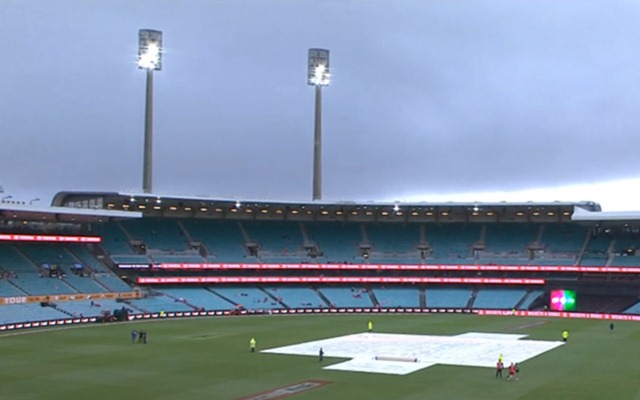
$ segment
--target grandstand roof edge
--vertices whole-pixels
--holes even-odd
[[[0,203],[0,213],[5,214],[16,214],[16,219],[23,219],[18,214],[25,214],[57,215],[91,217],[102,218],[142,218],[142,212],[132,211],[108,210],[100,208],[79,208],[55,206],[36,206],[24,204],[6,204]]]
[[[476,206],[481,207],[519,207],[570,206],[578,206],[584,209],[599,210],[601,209],[598,203],[591,201],[568,202],[560,201],[538,202],[509,202],[505,201],[499,202],[457,202],[453,201],[449,202],[414,202],[392,201],[325,201],[291,200],[264,199],[234,198],[176,195],[155,193],[155,194],[136,192],[78,192],[67,191],[60,192],[54,196],[53,205],[62,205],[66,197],[71,196],[104,196],[136,198],[152,197],[188,201],[240,202],[245,203],[277,204],[288,205],[295,205],[322,206],[332,207],[339,206],[391,206],[395,205],[406,206],[449,206],[454,207],[467,206],[472,207]]]
[[[636,211],[612,211],[608,212],[602,211],[590,211],[576,206],[571,217],[572,221],[587,221],[591,222],[606,221],[636,221],[640,220],[640,212]]]

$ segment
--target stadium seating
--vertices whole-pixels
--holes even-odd
[[[270,257],[283,257],[291,255],[297,258],[292,261],[300,261],[300,259],[306,257],[306,253],[303,248],[303,238],[299,224],[290,222],[265,222],[249,223],[242,225],[247,233],[248,241],[257,244],[259,249],[259,255],[263,259]]]
[[[209,289],[214,293],[239,307],[249,310],[261,310],[279,308],[283,308],[283,306],[275,299],[268,295],[269,293],[254,287],[248,287],[244,286],[240,287],[216,287],[218,286]]]
[[[264,289],[274,298],[280,299],[280,302],[290,308],[304,308],[327,307],[328,305],[318,294],[318,293],[311,288],[307,287],[291,287],[287,286],[285,287],[268,287]]]
[[[155,249],[168,252],[185,250],[189,249],[188,240],[175,219],[141,218],[143,219],[134,219],[121,222],[121,226],[129,235],[132,239],[141,241],[145,244],[147,249]]]
[[[637,302],[637,303],[625,310],[624,313],[629,314],[640,314],[640,302]]]
[[[440,225],[429,225],[426,229],[426,238],[432,249],[434,261],[440,264],[452,264],[467,263],[473,260],[472,251],[472,246],[480,241],[481,237],[481,226],[469,224],[444,224]]]
[[[11,271],[19,273],[33,273],[38,272],[38,267],[14,246],[10,244],[0,243],[0,266],[6,271]]]
[[[588,228],[583,226],[566,224],[548,224],[543,226],[544,230],[540,240],[540,242],[546,246],[545,252],[556,253],[565,253],[578,254],[587,239],[590,232]]]
[[[108,254],[115,255],[135,254],[133,248],[130,244],[127,236],[118,225],[117,223],[106,223],[100,225],[102,241],[101,245]]]
[[[237,221],[220,221],[198,220],[183,220],[183,225],[193,241],[201,242],[206,248],[208,252],[207,260],[211,262],[248,262],[248,255],[245,246],[245,239],[239,226]]]
[[[487,309],[511,309],[516,308],[517,304],[523,299],[527,291],[523,289],[480,289],[476,295],[473,305],[474,308]]]
[[[318,289],[318,290],[329,302],[332,307],[370,307],[374,306],[368,291],[366,288],[358,287],[323,287]]]
[[[382,224],[365,224],[365,231],[367,236],[368,242],[371,246],[372,254],[377,254],[379,258],[382,255],[393,258],[401,256],[407,257],[413,254],[414,262],[418,262],[418,251],[415,249],[420,242],[420,225]]]
[[[413,224],[397,223],[265,221],[241,220],[145,218],[100,224],[94,230],[104,238],[100,248],[77,243],[0,243],[0,270],[5,278],[0,281],[0,297],[86,293],[129,292],[134,289],[112,271],[125,274],[133,270],[111,270],[109,258],[117,264],[184,263],[281,263],[442,264],[531,265],[640,266],[640,257],[632,251],[640,242],[636,234],[596,234],[589,226],[566,224],[504,223],[433,223]],[[347,307],[351,308],[396,307],[520,309],[541,308],[544,290],[532,287],[490,287],[446,285],[410,285],[332,286],[320,284],[316,286],[231,286],[161,287],[143,299],[127,300],[127,306],[139,312],[214,310],[229,310],[239,307],[257,311],[279,308]],[[301,274],[308,276],[356,276],[360,275],[437,276],[511,277],[509,272],[463,273],[459,271],[407,271],[320,270],[308,271],[241,270],[227,271],[215,270],[179,271],[190,276],[262,275],[267,276]],[[640,304],[631,305],[635,297],[580,294],[579,311],[595,311],[640,313]],[[47,315],[99,315],[104,309],[119,308],[123,303],[105,302],[100,308],[82,301],[56,304],[57,308],[43,311]],[[572,285],[617,278],[598,274],[544,272],[534,276]],[[52,279],[43,265],[57,265],[64,275]],[[172,276],[178,272],[148,270],[140,275]],[[72,269],[77,263],[86,266],[85,274],[73,274]],[[108,253],[104,264],[98,255],[102,249]],[[310,257],[310,249],[315,248],[321,253],[315,258]],[[430,249],[421,254],[420,249]]]
[[[486,253],[500,254],[504,256],[514,255],[522,258],[526,258],[526,250],[527,246],[536,240],[539,229],[539,225],[527,224],[504,223],[502,224],[490,224],[486,225],[486,231],[484,244]]]
[[[409,287],[381,287],[372,289],[380,307],[420,307],[420,294],[418,289]]]
[[[16,277],[10,279],[11,283],[18,287],[23,291],[31,295],[64,294],[69,294],[78,293],[78,291],[66,283],[63,279],[55,278],[51,278],[47,276],[42,276],[37,273],[21,273]]]
[[[153,295],[147,297],[126,301],[133,309],[144,312],[178,311],[195,311],[195,308],[178,300],[160,293],[161,294]]]
[[[68,302],[62,302],[56,303],[55,308],[59,311],[64,313],[68,316],[77,317],[94,317],[102,315],[104,312],[108,312],[112,314],[115,309],[119,309],[123,307],[123,304],[113,300],[102,299],[95,301],[88,300]]]
[[[457,307],[462,308],[467,306],[472,294],[472,290],[468,288],[428,288],[426,291],[426,307]]]
[[[533,303],[541,296],[545,293],[541,290],[534,290],[530,292],[529,292],[521,303],[517,308],[523,310],[528,310]]]
[[[159,291],[179,301],[185,301],[189,304],[198,308],[203,308],[206,310],[225,310],[232,309],[236,306],[234,304],[218,296],[211,291],[201,287],[196,287],[192,288],[186,287],[179,287],[177,288],[163,288]]]
[[[12,284],[7,280],[0,279],[0,297],[4,297],[23,296],[27,295],[27,293],[19,288]]]
[[[361,254],[359,250],[359,246],[363,241],[362,231],[359,224],[346,224],[331,222],[325,222],[323,223],[306,223],[304,226],[308,235],[308,239],[316,245],[327,262],[334,263],[354,262]]]
[[[68,315],[51,307],[43,307],[37,303],[27,303],[29,304],[11,305],[2,306],[0,316],[0,324],[14,323],[19,322],[32,322],[59,319],[68,317]]]

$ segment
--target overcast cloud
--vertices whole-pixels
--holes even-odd
[[[0,182],[8,195],[27,199],[39,196],[45,203],[60,190],[141,191],[145,78],[135,65],[138,29],[147,28],[164,31],[163,71],[155,73],[154,166],[154,193],[279,200],[310,200],[312,184],[314,90],[306,84],[306,50],[315,47],[330,49],[333,81],[323,92],[323,200],[515,200],[523,192],[533,200],[597,200],[607,209],[640,209],[640,3],[636,1],[496,1],[480,0],[458,1],[237,0],[221,1],[51,1],[7,0],[0,2],[0,126],[2,133]]]

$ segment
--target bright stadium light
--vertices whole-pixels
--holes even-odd
[[[321,127],[322,105],[322,86],[329,86],[330,80],[329,51],[325,49],[309,49],[308,56],[308,77],[307,81],[308,85],[315,86],[315,113],[314,136],[314,151],[313,174],[313,200],[320,200],[322,196],[321,159],[322,140]]]
[[[162,32],[153,30],[144,29],[139,31],[139,43],[138,60],[137,64],[140,69],[151,70],[162,70]]]
[[[160,71],[162,68],[162,31],[143,29],[139,31],[138,68],[146,71],[146,85],[145,118],[144,150],[143,171],[143,193],[152,193],[152,167],[153,123],[153,71]]]

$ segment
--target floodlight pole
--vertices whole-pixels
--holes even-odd
[[[138,64],[138,68],[145,70],[146,74],[145,118],[144,137],[143,172],[143,193],[152,193],[153,141],[153,74],[154,70],[162,70],[162,32],[157,30],[141,29],[139,33]]]
[[[320,200],[322,196],[322,86],[329,85],[330,79],[329,50],[313,48],[308,51],[308,71],[307,84],[315,86],[315,111],[314,134],[314,149],[313,172],[313,183],[312,200]]]
[[[313,200],[320,200],[322,196],[322,85],[315,85],[315,113],[314,136],[314,151],[313,184]]]
[[[144,144],[143,173],[143,193],[152,193],[152,170],[153,158],[152,154],[153,148],[153,69],[149,68],[146,71],[146,88],[145,111],[145,121]]]

